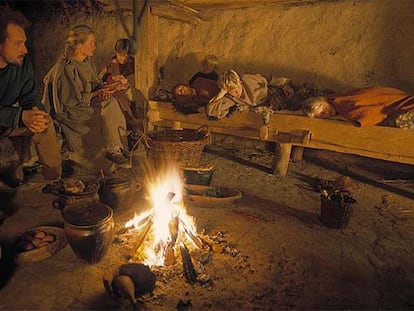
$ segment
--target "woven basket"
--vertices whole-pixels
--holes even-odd
[[[209,186],[211,182],[214,173],[213,166],[209,166],[211,167],[183,167],[184,176],[186,184],[191,184]]]
[[[46,259],[56,254],[62,250],[68,243],[63,229],[58,227],[50,226],[42,226],[34,229],[29,232],[32,233],[36,233],[40,231],[46,232],[48,234],[53,234],[55,237],[55,241],[46,246],[47,247],[36,248],[29,251],[19,252],[16,251],[15,263],[20,264],[41,261]]]
[[[353,209],[353,203],[349,203],[339,202],[329,199],[325,196],[321,194],[321,222],[326,226],[330,228],[346,228],[350,219]]]
[[[201,128],[197,130],[192,129],[174,130],[166,130],[149,133],[145,145],[147,155],[150,160],[156,163],[160,163],[169,161],[173,161],[184,167],[198,166],[200,161],[203,150],[207,143],[209,142],[210,136],[209,132]]]

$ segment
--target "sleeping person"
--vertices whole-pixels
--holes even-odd
[[[213,98],[209,102],[206,107],[207,116],[211,119],[221,119],[232,114],[236,110],[241,111],[260,106],[266,106],[270,108],[274,111],[284,110],[288,110],[292,111],[299,110],[303,101],[308,98],[328,94],[329,91],[316,89],[313,85],[308,83],[302,84],[295,84],[289,79],[285,78],[271,79],[270,82],[263,76],[259,74],[244,74],[240,76],[235,70],[227,70],[221,77],[218,82],[221,89],[219,93]]]
[[[198,113],[198,109],[205,106],[211,99],[218,94],[219,88],[215,80],[200,77],[195,79],[192,86],[183,83],[175,85],[173,89],[174,103],[176,110],[184,114]]]
[[[350,92],[339,94],[331,94],[321,97],[311,98],[303,102],[303,109],[306,115],[317,118],[331,118],[335,116],[339,116],[354,123],[358,126],[364,126],[381,125],[394,127],[414,129],[414,97],[399,89],[388,87],[368,87],[348,91]]]
[[[190,87],[194,87],[194,85],[195,81],[199,78],[209,79],[210,80],[217,81],[219,76],[217,72],[218,58],[213,54],[209,54],[203,59],[202,64],[202,68],[192,76],[188,83]]]

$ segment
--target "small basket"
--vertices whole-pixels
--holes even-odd
[[[62,250],[68,243],[68,242],[64,233],[64,229],[58,227],[50,226],[40,226],[26,233],[36,233],[42,231],[48,234],[52,234],[55,236],[55,240],[48,245],[44,247],[40,248],[36,248],[29,251],[18,252],[16,250],[15,263],[19,264],[23,264],[33,262],[42,261],[56,254]]]
[[[321,221],[326,227],[333,228],[346,228],[350,219],[353,209],[353,203],[339,202],[328,198],[327,196],[321,195]]]
[[[156,163],[160,163],[168,161],[173,161],[185,167],[191,167],[198,166],[200,161],[203,150],[207,143],[209,142],[210,136],[209,132],[201,128],[197,130],[192,129],[174,130],[170,129],[156,132],[149,133],[145,145],[147,155],[150,160]]]
[[[185,180],[186,184],[190,184],[201,185],[209,186],[211,182],[214,173],[213,166],[209,166],[211,167],[183,167],[184,175]]]

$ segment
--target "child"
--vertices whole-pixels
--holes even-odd
[[[218,57],[212,54],[208,54],[204,59],[202,63],[202,69],[193,75],[191,79],[189,81],[189,85],[194,88],[194,83],[197,79],[198,78],[203,78],[216,81],[218,80],[218,74],[216,70],[218,63]]]
[[[115,48],[115,54],[112,58],[108,66],[101,71],[100,76],[103,76],[102,79],[108,86],[119,81],[128,81],[130,85],[134,86],[135,70],[134,58],[131,54],[131,44],[129,40],[125,38],[123,38],[116,41]],[[134,88],[130,88],[125,92],[115,92],[114,96],[116,97],[126,119],[127,129],[130,133],[128,136],[128,143],[130,149],[134,148],[136,138],[143,130],[143,125],[138,113],[139,109],[137,106],[138,102],[134,95]]]
[[[198,112],[198,108],[205,107],[206,103],[212,98],[219,92],[219,88],[216,81],[200,77],[195,80],[192,88],[187,84],[178,84],[173,88],[173,92],[175,103],[176,110],[185,114],[196,113]]]
[[[100,74],[104,82],[112,83],[111,76],[116,75],[121,75],[127,78],[131,75],[133,75],[135,71],[134,58],[131,54],[130,49],[130,41],[125,38],[117,40],[115,47],[115,54],[112,58],[108,66],[103,69]]]

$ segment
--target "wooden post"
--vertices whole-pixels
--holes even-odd
[[[260,127],[260,139],[263,140],[268,140],[269,138],[269,127],[266,125],[264,125]]]
[[[291,157],[293,162],[302,162],[303,155],[304,151],[304,147],[298,146],[294,146],[293,148]]]
[[[286,143],[276,143],[275,154],[274,156],[273,169],[275,175],[283,177],[287,175],[290,156],[291,151],[292,147],[292,144]]]
[[[183,129],[180,121],[173,121],[173,130],[181,130]]]
[[[148,100],[154,97],[158,81],[158,65],[157,61],[158,57],[158,35],[159,31],[158,22],[158,16],[153,15],[151,12],[151,5],[148,5],[143,14],[141,22],[138,26],[137,50],[135,58],[135,76],[136,86]]]

